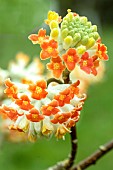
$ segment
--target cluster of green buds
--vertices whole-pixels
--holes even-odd
[[[90,21],[88,21],[87,17],[83,16],[79,16],[78,14],[71,12],[71,10],[68,10],[68,14],[64,17],[61,24],[61,29],[59,26],[58,21],[54,20],[47,24],[49,24],[51,31],[50,37],[56,40],[58,40],[59,38],[61,45],[62,43],[62,48],[66,50],[69,48],[75,48],[79,47],[78,50],[79,53],[82,53],[86,51],[86,49],[87,49],[91,48],[100,37],[97,31],[97,26],[92,24]],[[49,15],[52,15],[52,12],[50,12]]]

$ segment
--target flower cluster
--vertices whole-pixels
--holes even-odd
[[[101,39],[97,31],[97,27],[96,25],[92,25],[90,21],[88,21],[87,17],[81,16],[68,10],[68,14],[62,19],[61,18],[56,12],[50,11],[48,13],[48,19],[45,20],[45,22],[50,28],[50,36],[46,35],[46,30],[42,29],[39,30],[38,34],[32,34],[28,37],[33,43],[34,44],[40,44],[41,50],[40,54],[40,58],[43,60],[50,58],[50,63],[47,64],[47,68],[53,72],[53,76],[57,78],[61,77],[63,72],[66,68],[71,72],[75,69],[77,64],[79,66],[81,70],[85,71],[88,74],[92,74],[96,76],[97,74],[98,67],[100,62],[104,60],[108,60],[107,49],[105,45],[101,43]]]
[[[58,138],[63,138],[66,132],[70,132],[70,128],[75,125],[75,124],[79,119],[80,111],[82,108],[86,95],[80,95],[78,85],[79,85],[79,81],[70,85],[69,84],[57,85],[52,85],[52,82],[47,88],[46,81],[42,80],[40,80],[36,82],[28,83],[24,84],[11,82],[11,80],[10,79],[6,79],[5,83],[6,87],[5,92],[12,100],[11,104],[7,105],[3,104],[0,108],[0,114],[2,114],[4,118],[8,117],[11,121],[8,129],[17,130],[21,132],[25,132],[27,134],[30,141],[34,141],[39,137],[43,136],[50,137],[53,133]]]
[[[2,86],[4,90],[3,81],[5,84],[6,88],[4,91],[5,95],[5,100],[2,100],[2,104],[0,108],[0,113],[5,121],[10,130],[15,130],[25,134],[25,139],[27,135],[30,141],[34,141],[40,137],[50,137],[54,134],[58,138],[63,138],[67,132],[70,133],[72,128],[76,123],[79,119],[80,115],[86,96],[83,92],[84,92],[85,85],[81,88],[80,83],[80,79],[82,82],[86,82],[84,74],[89,76],[86,84],[90,83],[89,82],[90,76],[94,76],[97,77],[105,69],[102,69],[101,65],[104,60],[108,60],[107,49],[105,45],[101,43],[100,37],[97,31],[97,27],[89,22],[86,17],[82,17],[68,9],[67,15],[62,19],[56,12],[50,11],[48,13],[48,18],[44,21],[50,28],[50,35],[46,35],[46,29],[40,29],[37,34],[32,34],[28,37],[32,42],[34,44],[39,44],[41,48],[40,59],[43,60],[50,59],[50,62],[46,64],[47,69],[53,73],[53,77],[49,74],[43,75],[43,67],[38,58],[36,58],[28,65],[29,58],[24,54],[20,54],[16,56],[16,62],[11,62],[8,71],[0,70],[3,75],[2,78]]]

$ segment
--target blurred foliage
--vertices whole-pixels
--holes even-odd
[[[106,73],[103,81],[97,85],[93,85],[89,90],[88,97],[84,106],[84,109],[81,114],[81,118],[77,125],[78,137],[79,143],[78,148],[77,161],[81,160],[90,154],[99,147],[98,146],[106,142],[112,138],[113,120],[113,96],[112,98],[113,70],[112,45],[111,36],[113,38],[112,27],[108,25],[107,27],[103,25],[102,28],[102,38],[104,42],[108,48],[108,52],[110,59],[107,63]],[[0,0],[0,51],[0,66],[5,69],[10,59],[14,58],[17,52],[21,51],[31,56],[31,57],[39,55],[39,49],[37,45],[33,45],[28,39],[28,35],[32,32],[36,32],[43,22],[47,15],[47,11],[50,9],[50,0],[34,0],[30,1],[24,0]],[[0,170],[42,170],[58,161],[65,159],[69,153],[70,148],[69,135],[67,135],[65,141],[62,140],[56,141],[55,137],[48,141],[45,138],[44,140],[40,139],[35,144],[29,143],[12,143],[5,141],[1,140],[0,155]],[[88,168],[90,170],[100,170],[113,169],[113,165],[112,161],[113,157],[113,152],[111,152],[105,156],[95,165]],[[62,5],[59,9],[60,13],[64,10],[66,14],[66,8],[67,1],[63,0]],[[76,12],[76,6],[74,6],[74,2],[72,0],[68,1],[69,9],[72,5],[69,2],[73,2],[73,6]],[[54,6],[54,2],[57,0],[53,0],[53,7],[58,10],[58,6]],[[89,4],[86,3],[87,8]],[[89,16],[90,18],[90,11]]]
[[[37,46],[33,46],[31,42],[28,39],[28,35],[34,32],[37,33],[39,29],[43,25],[45,18],[46,20],[48,10],[50,9],[50,0],[45,0],[47,1],[41,0],[33,0],[28,2],[27,0],[9,0],[11,1],[5,0],[0,0],[0,58],[0,66],[2,66],[2,68],[6,68],[8,64],[9,60],[14,58],[17,52],[21,51],[31,56],[31,57],[36,56],[38,56],[40,48]]]
[[[47,12],[48,10],[50,5],[50,1],[49,0],[43,1],[45,0],[33,0],[30,2],[29,2],[26,0],[9,0],[11,1],[5,0],[0,0],[0,11],[1,15],[0,24],[1,25],[0,29],[0,33],[3,34],[13,34],[28,33],[30,32],[38,26],[39,26],[44,22],[42,21],[46,18]]]

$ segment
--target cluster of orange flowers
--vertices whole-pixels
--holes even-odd
[[[58,138],[64,138],[64,136],[67,132],[71,133],[71,127],[75,126],[76,123],[79,119],[86,95],[81,93],[82,91],[79,86],[80,82],[79,80],[75,80],[76,78],[76,69],[81,68],[79,69],[83,71],[89,75],[91,74],[97,76],[99,71],[100,72],[104,70],[99,69],[102,61],[104,60],[108,60],[107,49],[105,45],[101,43],[100,35],[97,32],[97,27],[89,22],[86,17],[82,17],[75,13],[71,12],[71,10],[68,10],[68,14],[62,19],[56,12],[50,11],[48,13],[48,17],[45,22],[50,28],[50,36],[46,34],[46,30],[40,29],[37,34],[32,34],[28,37],[32,42],[34,44],[39,44],[41,48],[40,59],[43,60],[50,59],[50,62],[46,65],[48,70],[52,72],[54,78],[52,81],[50,78],[50,74],[48,77],[40,74],[41,73],[36,74],[32,71],[34,64],[29,67],[30,72],[30,76],[28,77],[24,62],[22,62],[22,57],[18,65],[24,66],[20,69],[17,65],[13,65],[14,69],[18,72],[18,80],[15,81],[8,79],[5,80],[5,84],[6,88],[4,92],[8,96],[9,100],[8,105],[6,100],[2,101],[2,105],[0,108],[0,113],[3,117],[4,120],[8,119],[8,126],[10,130],[17,130],[25,133],[30,141],[35,141],[39,137],[45,136],[49,137],[53,134]],[[68,77],[68,82],[64,80]]]

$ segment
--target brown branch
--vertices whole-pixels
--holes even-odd
[[[64,81],[64,84],[71,84],[69,74],[70,76],[70,73],[66,68],[64,72],[63,71],[63,76],[62,77]]]
[[[65,169],[69,169],[73,164],[76,156],[77,150],[78,144],[77,146],[78,142],[77,137],[76,127],[77,126],[73,127],[72,126],[70,135],[71,137],[71,154],[70,154],[67,166],[66,165]]]
[[[59,84],[63,84],[64,83],[60,80],[53,78],[51,78],[47,80],[47,87],[51,82],[55,82]]]
[[[71,168],[69,169],[72,170],[83,170],[94,164],[102,157],[111,150],[113,149],[113,140],[111,140],[111,141],[99,147],[100,148],[91,155],[85,159],[83,160],[79,163]]]

